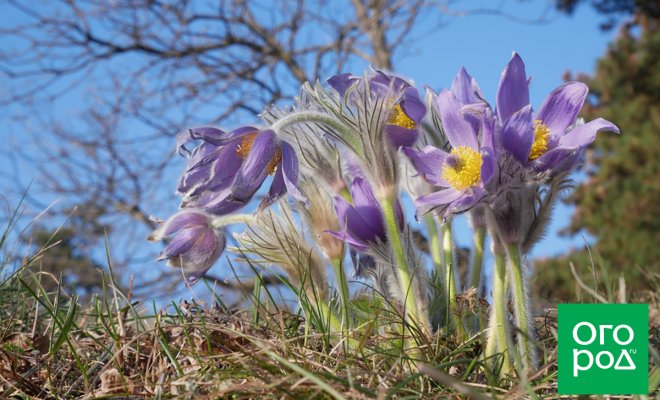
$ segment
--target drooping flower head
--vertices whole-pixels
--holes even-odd
[[[421,175],[430,183],[444,189],[416,198],[415,203],[419,212],[423,214],[430,211],[435,210],[446,215],[466,211],[479,202],[486,194],[485,186],[495,172],[496,164],[493,152],[493,139],[494,119],[485,102],[481,99],[478,86],[463,68],[454,80],[451,90],[445,90],[435,97],[433,105],[442,122],[442,126],[451,147],[450,153],[432,146],[425,146],[419,151],[409,148],[403,150],[417,171]]]
[[[186,282],[191,285],[197,282],[212,266],[218,259],[225,249],[226,239],[223,233],[212,226],[211,216],[202,210],[196,209],[182,209],[166,221],[150,235],[149,240],[154,241],[167,240],[166,246],[158,258],[159,261],[167,260],[169,266],[182,268],[186,278]]]
[[[387,74],[381,71],[376,71],[376,74],[367,77],[372,92],[380,96],[388,96],[390,111],[385,129],[389,140],[396,147],[405,147],[413,145],[419,136],[419,124],[426,113],[426,109],[419,95],[418,90],[405,80],[399,77]],[[328,84],[340,94],[343,98],[351,87],[359,83],[363,78],[346,73],[333,76],[327,80]]]
[[[386,243],[387,239],[382,210],[367,180],[363,176],[358,176],[353,179],[350,189],[352,204],[340,196],[335,196],[335,208],[341,231],[328,231],[328,233],[347,243],[358,251],[368,251],[371,246]],[[403,229],[403,211],[398,201],[395,208],[398,225]]]
[[[262,202],[261,208],[265,207],[287,192],[297,199],[305,200],[297,187],[298,177],[298,160],[294,150],[287,142],[280,140],[272,130],[260,130],[254,127],[246,126],[227,133],[217,128],[207,127],[189,129],[177,137],[177,145],[179,152],[188,156],[189,160],[185,171],[179,182],[177,192],[183,196],[183,207],[201,208],[212,214],[223,215],[237,210],[247,204],[269,175],[274,176],[268,193]],[[203,142],[191,151],[184,146],[195,139]]]
[[[311,189],[316,192],[321,188],[332,194],[346,190],[346,185],[342,176],[341,165],[343,156],[334,140],[326,135],[324,127],[313,124],[290,124],[278,130],[278,137],[294,146],[300,162],[299,167],[299,179],[301,183],[306,177],[313,180],[320,187]],[[294,107],[287,109],[281,109],[275,106],[268,107],[260,116],[269,125],[275,124],[279,119],[287,116],[287,114],[294,113],[300,109],[305,109],[305,105],[298,104],[300,108]],[[309,197],[307,190],[302,191]],[[309,206],[313,206],[310,199]]]
[[[573,167],[584,149],[594,141],[598,132],[602,130],[619,133],[619,129],[609,121],[599,118],[584,124],[576,124],[576,118],[583,106],[588,93],[588,87],[582,82],[568,82],[555,89],[547,96],[537,113],[533,114],[529,99],[528,79],[523,61],[518,54],[514,54],[502,73],[497,94],[497,116],[502,127],[501,134],[501,145],[523,165],[529,166],[538,172],[550,171],[555,173],[564,172]]]

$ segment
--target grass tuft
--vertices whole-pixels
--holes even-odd
[[[0,398],[102,398],[131,397],[162,398],[187,397],[248,399],[255,398],[404,399],[408,398],[443,399],[472,399],[557,398],[556,309],[548,309],[534,320],[541,367],[529,380],[522,382],[512,375],[499,379],[498,364],[482,358],[486,332],[479,332],[465,339],[441,331],[419,344],[426,361],[412,360],[404,346],[411,329],[396,329],[401,317],[395,307],[384,306],[384,299],[366,290],[353,300],[352,329],[332,332],[317,299],[310,300],[298,289],[302,311],[291,312],[277,305],[266,284],[260,283],[246,294],[245,310],[230,311],[222,304],[205,305],[194,301],[173,302],[161,310],[154,304],[146,304],[119,290],[111,273],[98,273],[104,290],[88,299],[67,292],[60,286],[49,292],[43,282],[56,278],[32,268],[39,258],[28,257],[0,283]],[[629,299],[651,303],[651,359],[650,384],[654,391],[660,383],[657,347],[660,342],[660,310],[652,293],[645,298]],[[609,301],[633,297],[620,282],[617,287],[600,284],[601,293],[590,287],[590,298]],[[469,317],[475,306],[466,297],[458,303]],[[336,295],[329,300],[330,307],[337,304]],[[601,283],[610,279],[601,271]],[[285,282],[295,293],[296,287],[289,282]]]

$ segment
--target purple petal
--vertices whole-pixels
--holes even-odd
[[[184,254],[192,250],[200,236],[210,228],[207,227],[199,226],[188,228],[178,231],[167,244],[160,256],[158,260],[178,258]]]
[[[422,196],[418,197],[415,201],[416,204],[425,205],[444,205],[449,204],[457,199],[463,195],[462,191],[459,191],[452,188],[442,190],[438,191]]]
[[[409,82],[395,75],[389,74],[379,70],[376,70],[377,73],[371,78],[371,82],[377,83],[392,89],[393,92],[401,92],[411,87]]]
[[[468,104],[461,106],[460,111],[459,109],[459,114],[465,117],[472,117],[480,121],[480,118],[486,110],[490,110],[490,106],[487,102],[482,100],[477,102]]]
[[[207,228],[203,229],[200,229],[195,238],[193,245],[188,252],[182,254],[181,257],[188,265],[184,265],[184,267],[190,266],[194,270],[206,268],[216,260],[223,248],[220,247],[219,235],[212,229]]]
[[[299,165],[297,156],[293,148],[289,143],[281,142],[282,161],[280,167],[283,173],[284,182],[287,192],[294,198],[299,201],[308,205],[308,200],[300,190],[298,185]]]
[[[221,146],[238,139],[250,133],[256,133],[260,130],[251,126],[245,126],[232,131],[228,134],[216,128],[208,127],[193,128],[189,130],[190,136],[192,140],[202,140],[206,142],[217,146]]]
[[[237,153],[235,145],[227,145],[218,156],[218,161],[214,164],[208,184],[209,190],[214,190],[225,187],[231,183],[234,180],[237,173],[240,169],[244,161]]]
[[[238,171],[243,163],[243,159],[236,153],[236,149],[234,145],[229,144],[220,148],[216,153],[211,154],[197,163],[188,168],[182,177],[176,192],[190,196],[195,196],[206,190],[220,190],[232,184]],[[214,161],[209,165],[208,159],[212,159]]]
[[[484,185],[488,184],[490,180],[495,174],[497,170],[498,166],[495,154],[491,148],[484,147],[481,152],[482,160],[481,175],[481,179]]]
[[[201,254],[194,255],[195,259],[190,261],[188,268],[184,268],[184,275],[188,285],[193,285],[210,269],[220,256],[224,250],[226,245],[226,239],[224,235],[216,235],[215,233],[209,232],[206,237],[200,240],[200,247],[213,248],[213,252],[201,255]]]
[[[178,212],[169,218],[148,236],[148,240],[153,241],[158,241],[162,240],[176,232],[187,228],[198,227],[208,227],[208,215],[201,210],[191,209],[183,209]]]
[[[534,133],[532,123],[532,107],[528,105],[512,114],[504,123],[501,134],[502,144],[505,150],[509,151],[516,159],[524,165],[527,165],[530,153],[534,140]]]
[[[481,123],[482,125],[482,146],[491,149],[495,149],[494,136],[495,138],[496,121],[493,115],[491,110],[489,108],[485,108],[482,113]]]
[[[356,241],[365,243],[370,241],[374,241],[381,233],[372,228],[370,221],[368,221],[362,213],[357,211],[353,206],[340,196],[335,196],[335,208],[338,221],[343,230],[352,238]]]
[[[219,145],[214,141],[224,139],[227,134],[223,131],[217,128],[211,127],[198,127],[189,129],[190,137],[194,140],[203,140],[212,144]]]
[[[176,139],[177,151],[184,156],[191,153],[184,147],[188,142],[196,140],[202,140],[206,143],[216,146],[222,146],[238,139],[250,133],[254,133],[258,132],[258,129],[250,126],[246,126],[227,133],[219,129],[211,127],[204,127],[192,128],[178,135]]]
[[[467,146],[478,151],[478,141],[472,125],[464,119],[460,112],[462,106],[452,92],[445,90],[435,98],[433,104],[440,116],[443,127],[449,141],[454,148],[461,146]]]
[[[575,156],[578,152],[574,149],[555,148],[545,153],[533,161],[532,165],[535,170],[541,172],[549,170],[555,170],[557,166],[567,164],[564,162],[568,159],[567,163],[572,165],[571,160],[575,161]]]
[[[408,157],[416,171],[420,173],[426,180],[432,184],[445,187],[451,186],[442,178],[442,168],[448,155],[448,154],[441,150],[429,145],[428,145],[418,151],[408,148],[403,149],[404,154]]]
[[[217,160],[218,154],[223,148],[204,142],[198,146],[193,149],[192,152],[188,151],[186,155],[188,158],[186,168],[188,170],[193,167],[196,166],[208,165]]]
[[[422,120],[426,113],[426,108],[420,97],[417,88],[409,87],[411,88],[406,89],[404,93],[403,98],[400,104],[402,109],[407,116],[417,123],[418,123]]]
[[[263,199],[260,204],[258,208],[259,212],[263,210],[269,206],[275,201],[286,193],[286,187],[284,182],[284,178],[282,168],[278,168],[274,176],[268,193]]]
[[[479,103],[483,104],[483,97],[475,79],[467,73],[466,69],[463,66],[452,82],[451,91],[463,105],[474,104]]]
[[[528,82],[525,70],[525,66],[520,56],[515,52],[513,57],[502,72],[496,97],[496,110],[500,121],[505,121],[516,112],[530,103],[529,98]]]
[[[381,237],[385,237],[385,231],[383,219],[379,204],[373,193],[369,184],[364,178],[358,177],[354,179],[350,189],[354,208],[359,213],[366,223],[370,231],[375,235]]]
[[[396,125],[390,124],[385,125],[385,131],[388,138],[391,144],[397,149],[401,147],[406,148],[412,146],[417,140],[419,136],[419,132],[418,129],[407,129]]]
[[[213,165],[217,160],[217,156],[212,158],[207,162],[205,161],[197,163],[193,163],[189,162],[187,168],[179,179],[176,190],[177,193],[184,195],[190,191],[193,187],[204,184],[209,179],[210,171],[213,167]],[[217,149],[219,153],[220,149]]]
[[[601,118],[599,118],[582,125],[581,125],[570,131],[560,138],[558,145],[559,148],[570,149],[575,149],[589,145],[594,141],[598,132],[604,130],[616,133],[620,133],[619,128],[611,122]]]
[[[181,210],[173,216],[163,225],[164,235],[167,236],[186,228],[199,227],[208,227],[209,225],[208,215],[207,215],[201,211],[185,210]]]
[[[201,208],[210,213],[216,215],[225,215],[236,211],[246,205],[250,199],[241,199],[232,196],[232,188],[229,187],[219,191],[207,191],[195,198],[184,204],[184,206],[189,207],[189,206]]]
[[[447,213],[461,213],[466,211],[470,209],[476,205],[486,194],[486,190],[480,187],[474,187],[474,188],[466,192],[464,196],[453,202],[449,208],[447,209]]]
[[[576,118],[582,107],[588,93],[588,87],[584,84],[580,82],[569,82],[557,88],[550,93],[544,101],[537,115],[537,119],[547,126],[554,135],[562,135],[569,126],[574,123]]]
[[[325,231],[325,232],[344,242],[348,244],[354,248],[359,251],[365,251],[369,249],[366,243],[361,241],[358,239],[354,238],[346,232],[339,232],[329,230]]]
[[[574,150],[568,155],[567,155],[553,166],[552,169],[555,174],[567,172],[573,169],[582,161],[582,157],[584,152],[584,147],[583,149]]]
[[[330,77],[327,81],[328,84],[343,97],[348,89],[359,79],[348,73],[343,73],[345,74],[340,74]]]
[[[229,135],[233,141],[234,140],[241,138],[246,135],[259,132],[259,129],[255,127],[251,126],[243,126],[245,127],[240,127],[231,131]]]
[[[250,151],[243,163],[232,186],[232,197],[240,200],[247,201],[252,197],[263,183],[269,172],[268,168],[278,149],[275,134],[272,130],[267,130],[259,133],[255,138]]]
[[[181,154],[190,152],[184,147],[188,142],[201,139],[212,144],[217,144],[214,142],[221,142],[223,138],[226,138],[227,134],[223,131],[219,129],[211,127],[200,127],[189,129],[177,135],[176,140],[176,145],[177,151]]]
[[[459,113],[473,128],[473,132],[479,132],[482,127],[483,123],[482,119],[487,115],[492,115],[492,111],[489,104],[486,101],[482,100],[481,101],[465,105],[460,108]]]
[[[298,160],[292,147],[287,142],[281,142],[282,161],[278,167],[273,179],[271,186],[268,193],[259,206],[259,210],[263,210],[284,194],[288,192],[293,197],[297,200],[306,204],[309,202],[297,186],[298,180]]]
[[[199,268],[192,271],[191,273],[187,274],[183,273],[186,280],[186,285],[191,286],[197,283],[206,273],[213,265],[211,264],[204,268]]]
[[[377,97],[396,98],[399,94],[395,89],[391,88],[389,84],[380,82],[376,80],[372,79],[368,81],[370,92]]]
[[[437,208],[446,208],[453,202],[465,194],[461,191],[458,191],[453,188],[449,188],[447,189],[431,193],[423,196],[417,197],[414,201],[415,206],[419,214],[423,215]]]

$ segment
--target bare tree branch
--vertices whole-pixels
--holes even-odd
[[[425,0],[317,0],[222,0],[214,2],[167,0],[61,0],[37,3],[8,0],[4,6],[12,14],[11,23],[0,29],[0,77],[5,77],[6,90],[0,91],[0,105],[9,109],[16,127],[32,140],[11,151],[36,175],[34,204],[43,204],[42,194],[63,199],[60,211],[65,214],[76,208],[76,216],[94,226],[100,240],[109,228],[112,242],[122,242],[120,254],[114,254],[116,269],[147,257],[142,246],[148,230],[155,228],[150,214],[164,215],[172,211],[176,200],[171,194],[181,162],[173,157],[174,135],[192,125],[252,123],[267,104],[285,101],[296,95],[302,82],[319,80],[353,66],[391,69],[404,51],[420,15],[447,11],[446,2]],[[17,174],[25,174],[25,168],[15,168]],[[20,176],[7,181],[20,182]]]

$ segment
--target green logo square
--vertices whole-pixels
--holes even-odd
[[[627,394],[648,394],[648,304],[559,304],[558,310],[558,394]]]

